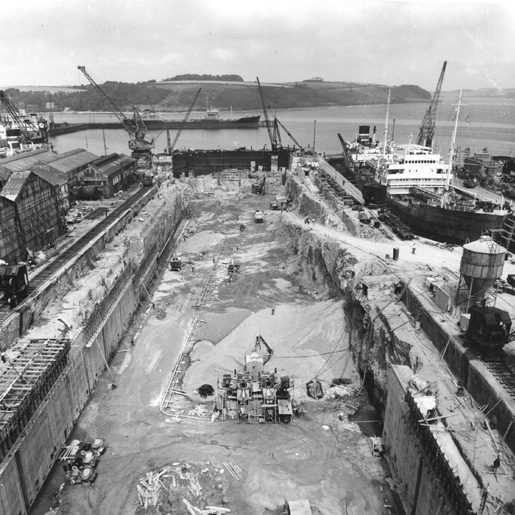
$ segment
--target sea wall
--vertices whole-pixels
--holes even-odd
[[[153,209],[134,211],[130,218],[134,223],[125,232],[115,231],[112,235],[118,234],[120,248],[128,248],[130,252],[123,251],[125,267],[111,282],[111,288],[102,297],[103,309],[90,311],[90,317],[85,324],[72,338],[68,364],[24,430],[22,434],[0,465],[0,513],[8,515],[26,514],[54,464],[57,456],[85,406],[98,379],[106,368],[106,362],[115,353],[131,322],[142,298],[146,297],[161,266],[166,266],[167,258],[164,248],[170,249],[175,244],[174,235],[180,224],[184,210],[184,205],[181,190],[171,189],[162,193],[168,198]],[[60,275],[56,282],[68,282],[75,272],[82,275],[85,260],[78,260],[66,270],[70,273]],[[64,284],[55,284],[54,292],[60,291]]]

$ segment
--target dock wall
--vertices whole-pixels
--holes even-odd
[[[487,405],[492,409],[488,409],[488,416],[491,426],[498,429],[499,433],[504,435],[507,430],[504,441],[515,453],[515,428],[512,422],[515,418],[515,404],[508,394],[499,388],[495,388],[490,380],[491,374],[476,354],[465,347],[438,322],[421,300],[422,296],[418,292],[408,288],[403,296],[402,300],[415,319],[419,321],[421,328],[431,340],[433,344],[442,354],[445,350],[444,359],[452,372],[479,406]]]
[[[0,349],[7,349],[15,339],[24,334],[33,323],[38,320],[47,305],[65,294],[71,288],[78,278],[88,273],[98,255],[115,236],[126,228],[129,223],[138,215],[141,209],[156,193],[155,188],[149,188],[148,193],[143,196],[124,213],[109,227],[90,243],[86,249],[64,267],[43,287],[29,296],[26,302],[21,305],[3,322],[0,333]]]
[[[141,298],[145,298],[158,271],[158,267],[166,264],[166,256],[160,253],[163,248],[171,248],[174,244],[174,234],[181,222],[184,208],[181,194],[177,191],[174,203],[164,203],[142,227],[145,252],[138,257],[138,262],[131,261],[105,297],[105,313],[95,319],[93,326],[86,324],[72,340],[68,360],[68,364],[10,451],[0,464],[0,513],[7,515],[23,515],[27,513],[55,462],[57,457],[85,406],[99,377],[106,370],[106,364],[117,349],[139,306]],[[75,274],[82,274],[86,263],[94,253],[98,253],[109,239],[109,235],[104,235],[92,245],[92,254],[76,261],[51,284],[54,294],[67,288]],[[117,234],[133,217],[138,210],[134,210],[110,231],[111,235]],[[31,313],[37,313],[37,302]]]

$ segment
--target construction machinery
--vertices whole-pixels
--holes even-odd
[[[254,222],[257,223],[263,223],[264,221],[264,215],[263,211],[259,210],[256,210],[254,213]]]
[[[476,306],[471,307],[469,310],[470,319],[466,333],[466,340],[473,346],[485,351],[501,351],[503,347],[515,339],[515,331],[511,331],[512,325],[512,321],[507,311],[491,306]]]
[[[273,372],[264,370],[264,366],[271,358],[273,351],[262,336],[258,334],[251,354],[245,355],[245,365],[243,371],[234,370],[233,374],[225,374],[219,379],[215,411],[221,421],[234,420],[263,423],[280,421],[286,423],[291,421],[293,414],[292,402],[293,382],[288,376],[279,376],[276,368]],[[265,347],[267,354],[261,353],[262,347]]]
[[[20,137],[21,143],[26,145],[41,144],[48,144],[49,133],[48,132],[48,122],[42,117],[37,117],[36,113],[28,117],[23,117],[17,108],[4,91],[0,91],[0,102],[4,107],[9,115],[11,127],[7,128],[11,132],[16,132]]]
[[[265,195],[265,190],[266,176],[263,176],[255,182],[252,185],[251,190],[252,188],[252,193],[259,195]]]
[[[419,132],[417,144],[427,147],[433,147],[433,143],[436,124],[436,116],[437,110],[440,100],[441,90],[446,68],[447,61],[444,61],[440,76],[430,105],[423,119]]]
[[[154,148],[154,140],[148,141],[145,139],[148,131],[137,109],[133,106],[133,118],[129,119],[109,97],[86,70],[85,66],[78,66],[78,69],[82,72],[122,125],[129,135],[129,148],[132,152],[132,157],[137,159],[139,167],[142,164],[141,168],[150,168],[152,163],[152,148]]]
[[[0,291],[2,294],[2,300],[7,303],[8,303],[10,308],[15,308],[21,300],[25,299],[28,293],[29,282],[28,278],[27,267],[25,264],[20,264],[16,265],[0,265]]]
[[[239,273],[240,269],[240,265],[235,263],[233,259],[231,259],[228,266],[228,270],[229,282],[231,282],[236,279],[236,275]]]
[[[179,257],[175,256],[173,256],[170,262],[170,267],[171,271],[181,271],[182,265],[181,259]]]
[[[258,88],[262,104],[265,121],[269,136],[272,151],[280,150],[283,146],[280,131],[281,126],[296,146],[302,151],[303,148],[286,127],[276,117],[271,115],[271,108],[265,97],[264,92],[258,77],[256,79],[258,84]]]
[[[202,89],[199,88],[183,120],[182,121],[181,126],[176,135],[172,143],[170,143],[170,136],[167,128],[167,147],[165,148],[165,152],[168,156],[172,154],[179,138],[186,126],[193,109]],[[162,133],[158,133],[158,135],[153,139],[155,140]]]

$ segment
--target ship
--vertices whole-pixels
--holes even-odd
[[[190,130],[194,129],[207,130],[242,129],[256,129],[259,127],[260,115],[250,116],[246,116],[235,119],[222,119],[218,110],[209,108],[203,118],[193,118],[186,121],[182,120],[176,120],[148,117],[144,117],[144,123],[148,130],[178,129]]]
[[[349,147],[354,172],[358,178],[357,185],[361,188],[366,201],[386,203],[390,211],[399,219],[410,227],[412,231],[418,235],[446,243],[459,244],[477,240],[484,235],[494,236],[500,232],[511,209],[508,203],[501,204],[482,199],[477,195],[453,184],[454,174],[453,159],[461,96],[460,96],[453,135],[449,162],[446,163],[440,154],[434,152],[432,148],[413,144],[394,146],[390,144],[376,144],[371,138],[368,142],[362,140]]]
[[[45,119],[32,114],[30,118],[16,121],[6,117],[0,119],[0,158],[9,157],[21,153],[39,149],[41,148],[50,149],[51,147],[48,142],[48,125]]]
[[[416,234],[432,239],[448,243],[459,244],[477,240],[483,235],[495,235],[500,231],[509,212],[508,206],[480,199],[477,195],[463,190],[452,184],[453,176],[449,163],[444,163],[440,156],[429,149],[409,150],[397,163],[390,164],[379,171],[378,182],[386,191],[386,199],[390,211],[411,228]]]

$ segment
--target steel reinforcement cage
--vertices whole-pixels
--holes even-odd
[[[67,339],[39,339],[30,341],[19,353],[14,359],[7,359],[4,354],[5,361],[0,381],[0,462],[2,462],[21,434],[67,365],[71,341]]]

